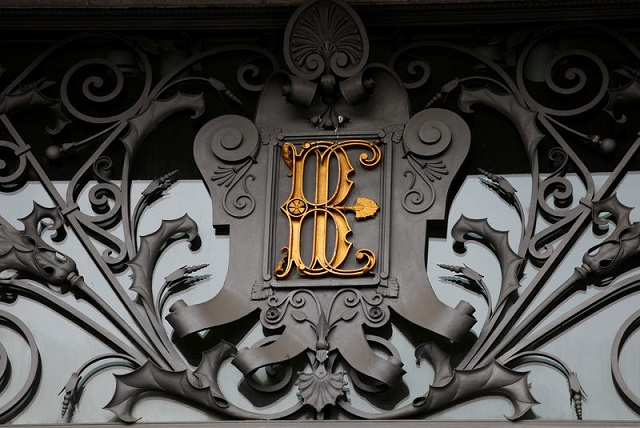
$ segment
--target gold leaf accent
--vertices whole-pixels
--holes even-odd
[[[353,269],[345,269],[341,267],[349,255],[352,244],[347,238],[352,232],[346,212],[354,212],[357,220],[365,219],[374,216],[378,209],[377,203],[365,198],[358,198],[356,206],[346,206],[342,204],[348,199],[354,183],[348,176],[355,171],[349,157],[348,150],[356,149],[365,151],[359,157],[359,161],[363,168],[371,169],[380,163],[382,156],[378,141],[356,140],[346,140],[338,142],[324,141],[306,141],[301,144],[300,153],[292,143],[284,142],[282,149],[282,161],[291,169],[291,192],[288,198],[279,208],[287,216],[289,223],[288,257],[276,266],[275,277],[284,280],[294,268],[300,276],[319,277],[328,274],[344,277],[353,277],[367,275],[375,264],[375,256],[371,250],[362,249],[356,256],[356,260],[366,265]],[[302,225],[311,209],[321,215],[314,215],[312,240],[314,249],[312,259],[304,262],[302,243],[308,239],[301,236]],[[313,177],[315,171],[315,198],[312,203],[305,197],[304,189],[312,187],[304,183]],[[305,167],[314,156],[316,166],[314,171],[309,172]],[[335,228],[332,239],[325,233],[331,228]],[[327,255],[331,253],[331,239],[333,242],[333,255],[327,260]]]
[[[355,204],[352,208],[355,212],[357,220],[362,220],[374,217],[377,212],[378,212],[379,208],[376,202],[370,199],[362,197],[358,197]]]
[[[294,160],[293,158],[295,154],[295,150],[294,146],[290,143],[285,143],[282,148],[282,152],[281,154],[285,164],[286,164],[290,171],[287,175],[292,177],[292,175]]]

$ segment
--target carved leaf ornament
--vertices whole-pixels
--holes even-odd
[[[260,47],[239,45],[205,48],[190,40],[174,41],[101,33],[72,35],[38,56],[23,70],[11,70],[0,95],[0,190],[3,194],[0,223],[0,322],[28,352],[18,362],[13,345],[0,344],[0,374],[2,423],[24,422],[23,415],[38,410],[52,364],[37,343],[51,315],[75,325],[65,345],[79,332],[96,340],[103,350],[78,363],[93,347],[65,357],[62,391],[55,417],[72,423],[87,415],[79,406],[88,388],[106,390],[96,374],[118,370],[105,408],[126,424],[138,421],[136,403],[155,393],[203,411],[212,419],[385,419],[426,418],[489,397],[504,397],[513,408],[508,420],[532,418],[552,400],[538,398],[537,371],[528,373],[523,366],[541,365],[568,386],[560,395],[578,420],[593,417],[584,391],[605,389],[572,353],[564,353],[553,341],[602,310],[620,303],[625,320],[612,337],[611,374],[618,399],[640,414],[640,397],[622,363],[640,324],[640,313],[625,314],[640,289],[640,227],[619,191],[638,156],[639,50],[630,40],[601,26],[564,26],[530,34],[498,35],[487,45],[470,47],[421,35],[406,45],[398,34],[388,64],[369,63],[369,39],[356,11],[340,0],[310,0],[296,9],[285,30],[282,57]],[[226,278],[212,267],[219,256],[200,244],[214,233],[195,214],[201,200],[174,206],[173,199],[180,190],[179,146],[187,146],[212,210],[214,228],[230,247]],[[475,215],[464,206],[457,219],[449,219],[465,172],[479,178],[477,204],[493,208],[489,217]],[[47,207],[35,202],[30,213],[11,203],[35,180],[47,192]],[[147,156],[155,172],[140,194],[132,190]],[[437,248],[433,230],[443,231],[458,256]],[[436,285],[427,267],[427,255],[448,274]],[[156,218],[164,202],[181,211],[174,219]],[[484,126],[510,126],[509,131],[485,137]],[[407,364],[411,355],[430,364],[432,371]],[[188,243],[187,261],[171,254]],[[602,180],[593,171],[601,166],[612,170]],[[586,34],[597,34],[598,44],[584,43]],[[488,159],[487,154],[513,162],[510,166]],[[493,220],[503,207],[510,221]],[[475,261],[486,251],[494,264]],[[525,167],[528,180],[511,173]],[[451,68],[439,65],[444,52]],[[425,104],[412,113],[417,99]]]

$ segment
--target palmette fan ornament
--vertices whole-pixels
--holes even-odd
[[[340,372],[329,374],[322,364],[312,373],[306,373],[300,372],[297,384],[299,390],[298,395],[303,402],[314,407],[318,413],[326,406],[335,404],[337,399],[341,396],[345,394],[345,387],[347,383],[344,379],[344,372]]]

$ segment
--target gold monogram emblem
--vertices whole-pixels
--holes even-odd
[[[359,249],[355,255],[356,259],[362,266],[356,269],[341,269],[353,244],[347,240],[347,235],[352,231],[345,213],[350,211],[355,213],[356,220],[363,220],[375,216],[379,208],[375,201],[362,197],[358,198],[353,206],[342,205],[347,198],[354,184],[349,176],[354,170],[347,153],[347,149],[358,148],[370,151],[360,155],[359,162],[365,168],[374,168],[382,160],[378,141],[354,140],[338,142],[321,141],[303,143],[299,153],[293,144],[286,142],[282,148],[282,157],[289,169],[292,183],[290,196],[280,208],[289,219],[289,246],[282,249],[284,255],[275,270],[275,276],[280,279],[286,278],[291,272],[294,265],[301,276],[317,277],[327,274],[345,277],[352,277],[368,274],[375,265],[377,256],[369,249]],[[302,232],[303,222],[313,220],[313,243],[310,260],[305,262],[302,255]],[[305,196],[304,191],[305,164],[313,161],[315,155],[315,197],[312,201]],[[328,257],[328,235],[331,222],[335,228],[335,241],[332,255]],[[334,179],[331,175],[331,169],[337,167],[337,175]],[[333,182],[336,188],[330,189]]]

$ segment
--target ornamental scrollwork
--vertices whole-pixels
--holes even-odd
[[[296,10],[284,31],[282,55],[254,45],[207,46],[184,39],[170,41],[103,33],[79,34],[53,44],[5,84],[0,95],[0,191],[8,206],[34,182],[47,192],[48,204],[34,200],[30,213],[2,209],[0,223],[0,322],[29,350],[25,373],[0,407],[0,422],[20,421],[42,384],[48,353],[38,343],[40,328],[21,314],[20,302],[35,302],[40,313],[60,317],[104,349],[69,370],[60,395],[60,417],[69,423],[81,418],[79,404],[100,373],[113,372],[115,385],[104,401],[105,408],[126,424],[138,421],[135,404],[153,392],[222,419],[429,418],[482,397],[504,397],[512,407],[508,420],[532,418],[545,404],[532,384],[538,373],[524,370],[535,365],[553,369],[566,385],[566,392],[553,391],[571,403],[575,419],[591,418],[585,392],[593,386],[588,373],[575,369],[576,359],[548,345],[639,291],[640,224],[618,193],[628,172],[636,168],[640,139],[636,127],[640,53],[632,41],[604,27],[583,24],[495,39],[481,49],[420,36],[387,55],[389,64],[369,64],[370,45],[365,26],[352,8],[338,0],[311,0]],[[619,398],[638,414],[640,400],[621,363],[640,321],[636,311],[621,323],[611,341],[611,376]],[[505,226],[466,207],[454,219],[451,214],[464,183],[479,180],[482,204],[505,208],[517,227]],[[190,175],[208,196],[213,230],[200,219],[203,201],[188,201],[174,219],[154,216],[164,201],[170,204]],[[211,267],[221,254],[203,248],[213,233],[229,237],[227,274]],[[0,342],[0,387],[10,383],[12,349]],[[595,34],[625,54],[612,61],[603,44],[582,43],[585,34]],[[456,253],[430,252],[433,236],[444,237]],[[447,273],[436,284],[426,256]],[[185,259],[173,260],[175,247],[189,247]],[[472,253],[486,253],[494,264],[476,262]],[[497,123],[508,132],[486,132],[485,123]],[[603,165],[610,170],[604,178],[597,174]],[[453,68],[442,67],[442,54]]]

